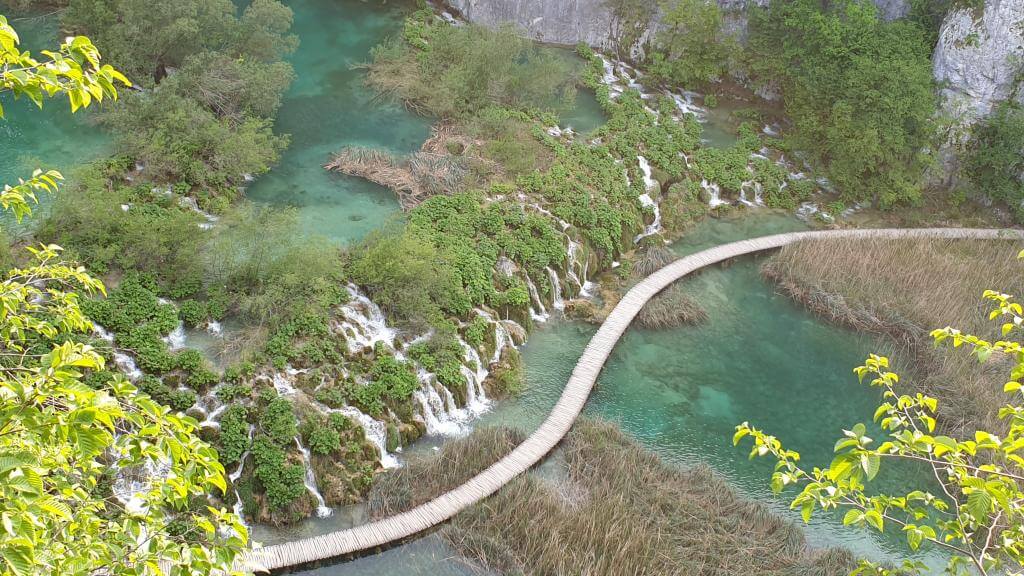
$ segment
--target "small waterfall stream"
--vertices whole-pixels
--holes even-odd
[[[380,459],[381,465],[385,468],[395,468],[400,467],[400,463],[396,457],[388,453],[387,448],[387,432],[385,424],[371,417],[352,406],[343,406],[341,409],[327,411],[336,411],[341,413],[350,419],[356,422],[363,428],[367,439],[377,447],[380,454]]]
[[[549,267],[545,267],[552,289],[552,299],[553,297],[552,307],[556,310],[564,310],[565,306],[562,294],[560,279],[557,273]]]
[[[316,483],[316,479],[311,464],[311,457],[308,449],[301,444],[300,436],[295,436],[295,442],[302,456],[305,469],[304,483],[307,489],[313,496],[317,502],[316,515],[321,518],[325,518],[329,516],[333,513],[332,509],[326,506],[325,501],[318,488]]]
[[[661,232],[661,216],[659,204],[650,196],[649,192],[658,188],[659,184],[653,177],[650,165],[646,158],[638,155],[637,159],[641,170],[646,191],[639,196],[639,201],[644,208],[650,208],[653,214],[653,219],[652,223],[646,226],[644,231],[634,238],[635,244],[644,238]]]
[[[351,300],[340,308],[345,319],[339,325],[349,341],[350,347],[356,350],[371,348],[378,342],[383,342],[393,348],[396,331],[387,325],[385,316],[379,307],[366,296],[353,283],[346,286],[349,293]]]
[[[540,297],[536,286],[525,270],[523,274],[531,299],[530,314],[532,319],[538,322],[546,322],[549,316],[545,307]]]

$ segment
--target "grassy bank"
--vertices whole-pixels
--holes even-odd
[[[464,556],[505,574],[648,574],[655,575],[698,574],[847,574],[854,566],[850,553],[840,550],[810,551],[798,526],[773,515],[763,505],[744,499],[706,467],[683,470],[668,465],[624,435],[614,425],[580,419],[565,440],[561,462],[555,461],[555,471],[540,471],[517,478],[492,497],[455,517],[440,534]],[[374,488],[370,501],[373,515],[383,517],[426,500],[454,486],[501,457],[517,443],[518,435],[510,431],[483,429],[462,440],[448,443],[437,456],[411,461],[403,469],[386,474]]]
[[[1015,258],[1020,248],[1019,243],[980,241],[830,239],[794,244],[781,249],[764,267],[765,276],[777,283],[779,289],[826,319],[857,330],[887,337],[900,359],[899,366],[915,383],[940,400],[941,420],[951,431],[976,428],[1001,429],[995,414],[1006,400],[1001,391],[1006,368],[993,361],[979,366],[971,356],[934,350],[928,332],[949,325],[987,338],[998,339],[981,298],[982,291],[989,288],[1018,295],[1024,287]]]

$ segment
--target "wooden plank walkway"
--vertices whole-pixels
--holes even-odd
[[[720,245],[677,260],[639,282],[620,301],[593,337],[580,358],[560,398],[539,428],[509,454],[459,487],[411,510],[353,528],[249,551],[238,563],[239,570],[269,571],[314,562],[382,546],[416,534],[446,521],[461,511],[491,495],[512,479],[538,463],[565,436],[583,408],[603,366],[620,338],[644,304],[671,283],[701,268],[735,257],[777,248],[800,240],[843,237],[878,238],[1023,239],[1022,232],[1017,230],[971,229],[897,229],[810,231],[767,236]]]

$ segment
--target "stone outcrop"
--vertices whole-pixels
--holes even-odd
[[[582,42],[603,50],[615,50],[615,37],[621,24],[613,17],[606,0],[446,0],[448,4],[469,21],[491,26],[510,23],[524,30],[527,36],[540,41],[559,44],[572,45]],[[764,6],[769,0],[717,0],[725,13],[725,28],[741,36],[745,35],[746,18],[743,12],[749,4]],[[909,9],[909,0],[874,0],[884,18],[891,19],[905,16]],[[638,44],[643,44],[657,28],[658,15],[656,8],[652,8],[652,20],[647,27],[648,33],[639,40]],[[635,51],[640,46],[631,46],[629,51]],[[652,7],[656,6],[658,2],[651,0]]]
[[[1024,68],[1024,29],[1024,0],[986,0],[982,11],[969,8],[956,8],[948,14],[942,26],[933,57],[933,75],[940,84],[945,110],[951,117],[963,123],[968,124],[989,114],[998,103],[1012,97],[1024,98],[1024,94],[1018,93],[1018,76]]]

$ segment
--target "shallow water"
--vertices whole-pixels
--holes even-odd
[[[290,58],[297,77],[286,96],[276,118],[275,132],[291,134],[291,144],[276,167],[249,187],[247,194],[253,201],[268,205],[297,207],[306,232],[346,242],[360,239],[389,219],[400,214],[399,206],[393,194],[385,188],[361,179],[328,172],[321,167],[343,146],[367,146],[384,148],[399,154],[417,150],[429,134],[430,120],[413,114],[399,104],[383,100],[364,84],[365,72],[351,67],[368,61],[371,48],[399,32],[409,3],[401,2],[382,3],[353,0],[294,0],[287,3],[295,13],[293,31],[300,39],[300,47]]]
[[[62,96],[46,100],[42,111],[26,99],[16,100],[9,94],[2,94],[0,98],[6,117],[0,120],[0,188],[4,184],[15,184],[18,178],[29,178],[34,169],[56,169],[69,179],[74,167],[84,162],[101,157],[111,150],[111,138],[92,123],[90,111],[81,111],[76,114],[71,113],[67,98]],[[25,17],[4,11],[20,36],[22,49],[37,52],[42,49],[55,49],[59,43],[59,29],[56,15]],[[48,204],[46,197],[40,196],[43,208]],[[0,11],[5,7],[0,1]],[[3,222],[5,226],[9,223],[5,218]]]

